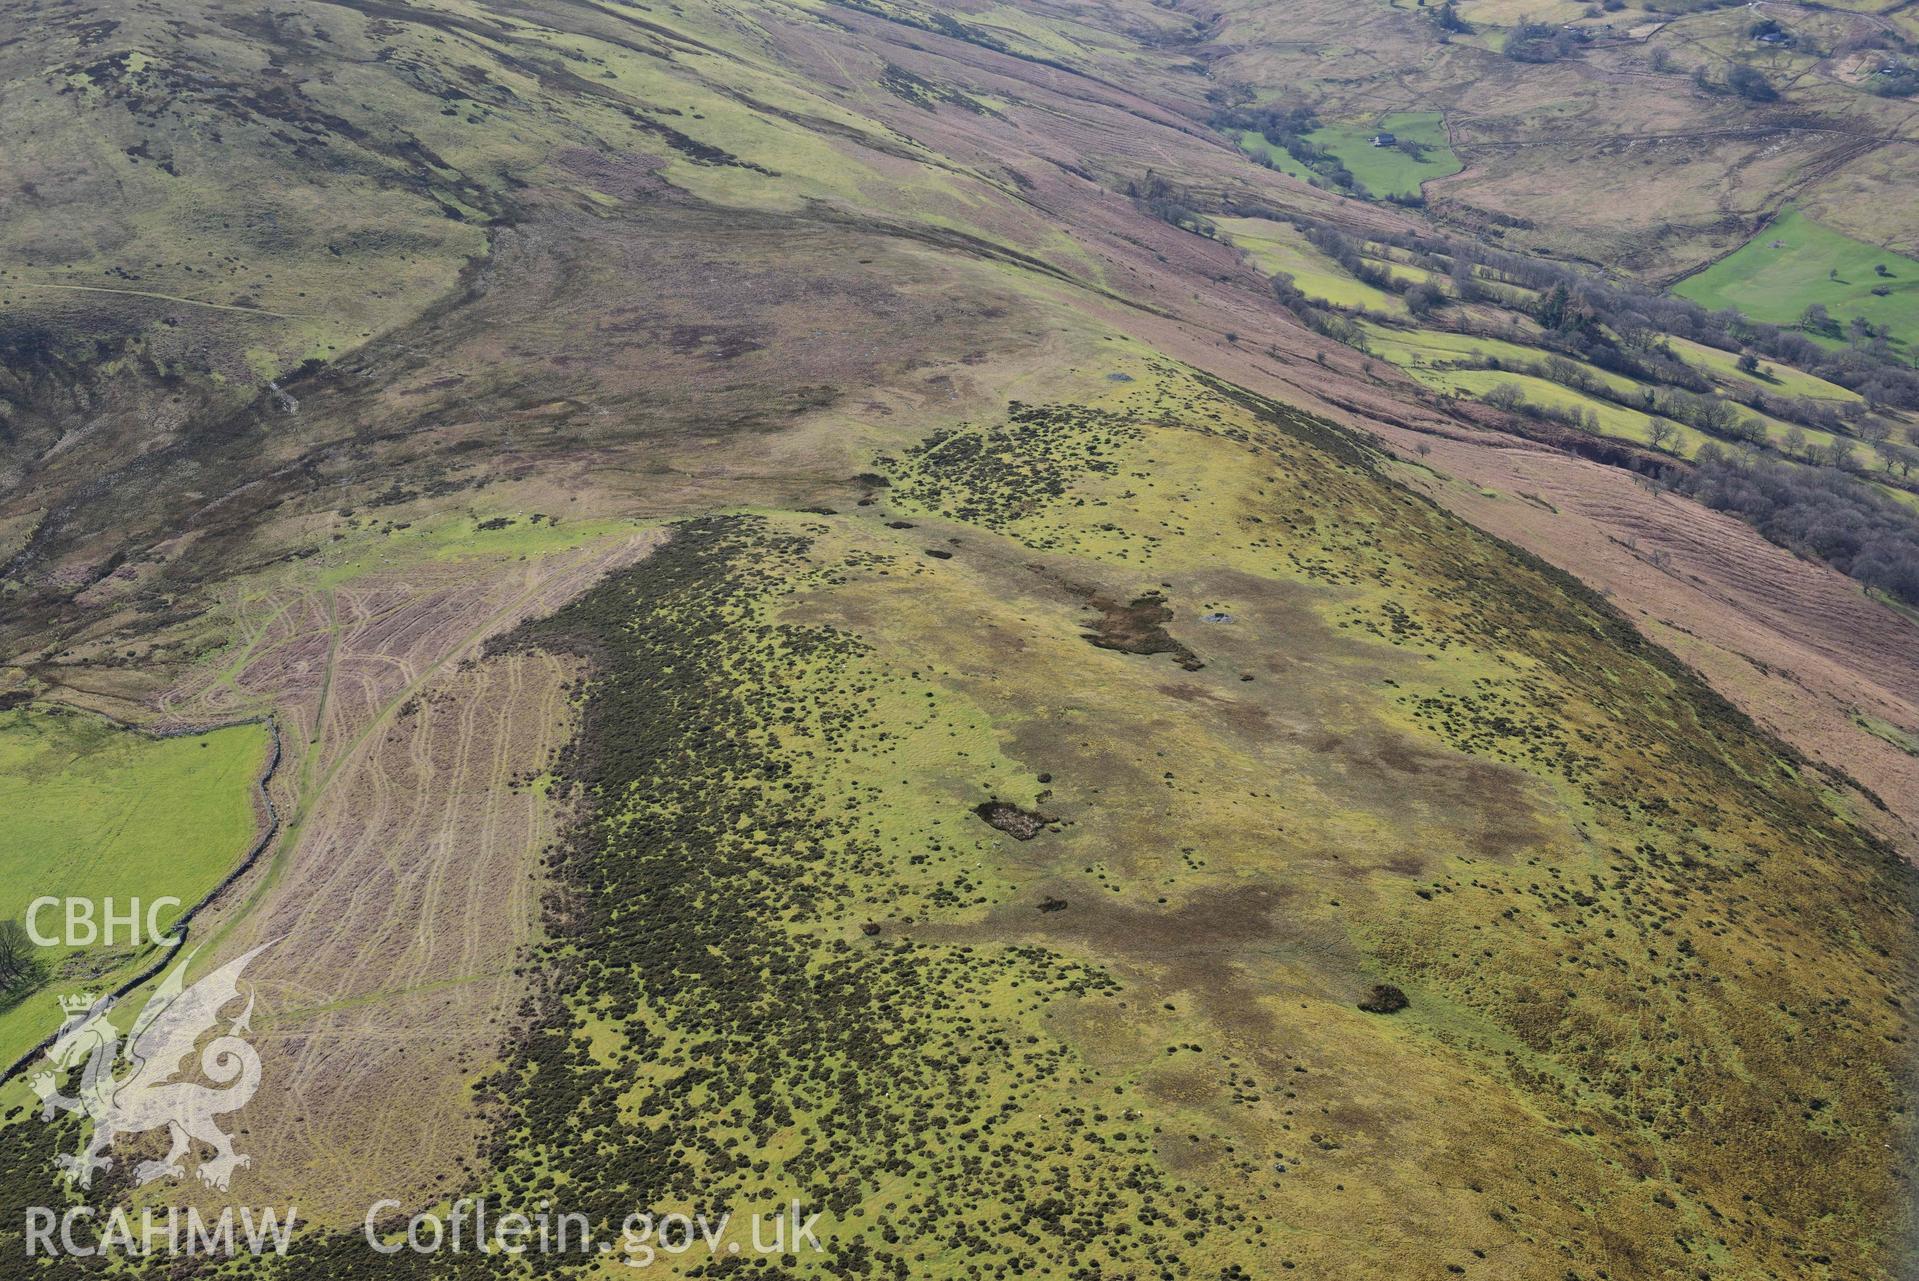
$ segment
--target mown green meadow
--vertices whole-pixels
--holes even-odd
[[[1242,149],[1254,156],[1264,158],[1280,171],[1304,181],[1315,182],[1316,178],[1314,173],[1283,147],[1276,146],[1266,140],[1259,132],[1250,129],[1239,131],[1238,142]]]
[[[1666,342],[1687,362],[1705,370],[1721,385],[1743,385],[1783,395],[1855,405],[1862,399],[1857,393],[1816,376],[1769,359],[1762,362],[1759,370],[1750,374],[1738,368],[1738,358],[1735,354],[1678,337],[1669,337]]]

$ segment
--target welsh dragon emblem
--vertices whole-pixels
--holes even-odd
[[[172,969],[148,999],[126,1037],[124,1055],[131,1070],[115,1076],[123,1052],[120,1037],[107,1018],[117,1001],[62,1000],[70,1015],[46,1053],[52,1067],[35,1075],[31,1085],[42,1102],[41,1119],[51,1121],[57,1110],[82,1112],[94,1122],[91,1135],[78,1154],[62,1154],[57,1160],[68,1178],[87,1188],[95,1171],[112,1167],[108,1151],[118,1136],[167,1128],[172,1144],[164,1159],[141,1161],[133,1171],[137,1185],[185,1175],[182,1163],[196,1141],[213,1149],[215,1155],[200,1162],[196,1172],[202,1184],[225,1191],[235,1169],[250,1165],[250,1158],[237,1152],[215,1118],[243,1107],[255,1094],[261,1079],[259,1055],[240,1035],[248,1031],[254,998],[249,992],[244,1010],[199,1052],[199,1068],[215,1085],[176,1079],[203,1036],[218,1027],[221,1010],[240,997],[238,981],[246,965],[271,943],[251,950],[189,986],[184,983],[191,953]],[[59,1093],[59,1081],[77,1064],[83,1064],[77,1096]]]

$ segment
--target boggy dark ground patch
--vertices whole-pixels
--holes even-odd
[[[1305,745],[1329,758],[1365,795],[1419,798],[1456,817],[1434,828],[1433,836],[1468,843],[1475,854],[1504,863],[1552,838],[1534,803],[1526,777],[1516,769],[1451,750],[1425,745],[1403,734],[1381,729],[1348,734],[1327,730],[1315,735]],[[1422,871],[1446,849],[1427,850],[1408,874]]]
[[[1282,913],[1292,891],[1265,885],[1203,890],[1178,906],[1150,907],[1079,897],[1069,911],[1037,912],[1022,903],[997,910],[975,926],[909,926],[911,935],[927,940],[978,942],[1036,938],[1065,942],[1137,966],[1161,971],[1166,989],[1187,992],[1214,1026],[1245,1037],[1249,1045],[1272,1048],[1280,1043],[1273,1019],[1261,1003],[1261,992],[1240,964],[1242,956],[1297,947],[1313,951],[1317,966],[1358,971],[1360,958],[1347,941],[1293,925]],[[1061,895],[1048,895],[1046,901],[1065,901]]]
[[[770,327],[762,325],[727,323],[677,323],[662,321],[653,317],[617,320],[605,326],[605,332],[641,336],[648,342],[661,346],[677,355],[698,357],[711,362],[724,363],[766,349],[773,336]]]
[[[1175,616],[1164,596],[1157,592],[1148,592],[1123,605],[1105,596],[1094,596],[1089,604],[1102,613],[1084,635],[1095,647],[1133,654],[1170,654],[1185,670],[1199,670],[1205,665],[1190,649],[1172,637],[1163,626]]]
[[[568,147],[555,153],[555,160],[569,171],[584,178],[607,195],[630,200],[659,196],[670,188],[660,172],[668,163],[665,158],[647,153],[601,152],[582,147]]]

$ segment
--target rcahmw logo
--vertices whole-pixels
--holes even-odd
[[[136,1221],[131,1211],[116,1206],[101,1219],[91,1207],[72,1207],[58,1214],[49,1207],[28,1208],[26,1226],[26,1256],[98,1256],[233,1257],[242,1249],[256,1257],[269,1251],[283,1256],[290,1245],[296,1211],[290,1206],[284,1213],[269,1206],[256,1213],[251,1207],[239,1207],[237,1236],[235,1207],[227,1206],[211,1222],[195,1207],[142,1208]]]
[[[239,978],[248,964],[268,943],[239,957],[190,986],[183,981],[193,954],[180,961],[156,988],[133,1023],[124,1043],[108,1018],[118,999],[61,998],[68,1017],[45,1055],[50,1065],[32,1078],[43,1120],[51,1121],[57,1111],[82,1112],[92,1123],[92,1133],[77,1154],[61,1154],[58,1161],[65,1176],[82,1188],[90,1187],[95,1171],[111,1168],[115,1138],[166,1128],[172,1144],[163,1159],[141,1161],[133,1170],[135,1185],[184,1177],[184,1160],[199,1143],[213,1151],[196,1166],[197,1178],[210,1188],[226,1191],[235,1170],[250,1165],[250,1158],[238,1152],[216,1118],[243,1108],[259,1087],[261,1073],[259,1055],[240,1035],[248,1031],[254,1000],[249,993],[244,1010],[199,1052],[199,1069],[214,1085],[176,1079],[204,1035],[218,1028],[221,1011],[240,997]],[[60,1082],[78,1064],[81,1068],[77,1095],[61,1094]],[[127,1070],[116,1075],[124,1056]]]

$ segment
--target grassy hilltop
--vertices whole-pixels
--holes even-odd
[[[1428,497],[1476,487],[1360,428],[1545,463],[1552,419],[1516,442],[1477,403],[1505,382],[1593,416],[1585,456],[1687,463],[1708,435],[1655,439],[1649,393],[1764,413],[1753,449],[1808,429],[1851,440],[1868,398],[1816,372],[1659,330],[1640,375],[1579,359],[1540,316],[1551,293],[1422,236],[1434,225],[1382,198],[1507,180],[1455,103],[1376,102],[1327,76],[1309,142],[1343,157],[1373,200],[1342,192],[1281,146],[1212,129],[1228,82],[1275,97],[1333,12],[1280,40],[1271,7],[871,2],[282,5],[267,14],[199,0],[161,10],[95,2],[0,19],[11,162],[0,182],[0,696],[0,751],[26,782],[0,810],[11,885],[114,863],[107,891],[217,880],[247,844],[265,729],[144,738],[89,713],[165,730],[274,719],[277,840],[195,927],[209,962],[276,939],[254,965],[264,1086],[233,1132],[255,1161],[224,1195],[184,1182],[130,1191],[124,1161],[90,1195],[152,1204],[298,1203],[306,1225],[288,1259],[203,1272],[300,1278],[627,1274],[616,1259],[372,1253],[360,1225],[374,1198],[442,1212],[459,1196],[585,1212],[604,1229],[634,1210],[820,1209],[824,1255],[733,1261],[697,1250],[652,1265],[685,1277],[1896,1277],[1909,1227],[1916,881],[1895,843],[1900,796],[1874,806],[1838,764],[1786,743],[1648,637],[1639,598],[1612,599]],[[20,1080],[0,1088],[0,1252],[20,1252],[21,1206],[81,1203],[53,1166],[81,1129],[40,1124]],[[1385,3],[1352,12],[1322,62],[1430,20]],[[1904,712],[1850,688],[1859,737],[1896,754]],[[1615,225],[1653,267],[1704,258],[1703,221],[1672,243]],[[1463,77],[1472,46],[1461,33],[1406,74]],[[66,1257],[45,1276],[109,1275],[109,1263]],[[127,800],[66,823],[65,796]],[[1424,152],[1370,147],[1383,126]]]

